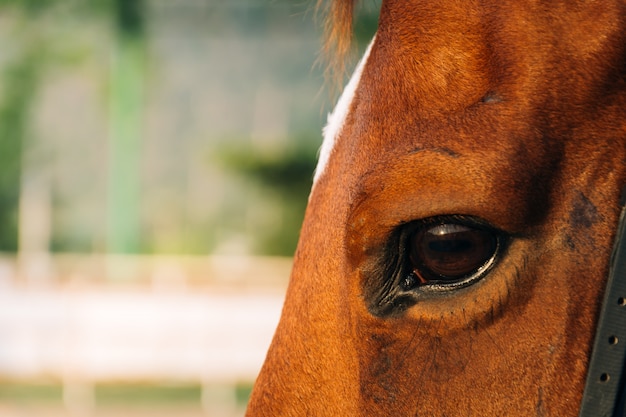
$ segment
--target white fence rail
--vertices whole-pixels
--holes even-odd
[[[259,370],[279,317],[282,299],[279,295],[155,294],[133,293],[51,292],[2,291],[0,297],[0,376],[22,379],[50,376],[62,379],[91,381],[180,380],[225,382],[234,381],[252,381]]]
[[[137,271],[134,279],[107,285],[107,278],[98,277],[99,271],[80,266],[79,258],[73,263],[63,259],[49,259],[48,272],[35,268],[41,276],[31,286],[19,273],[7,272],[20,270],[19,262],[6,258],[0,266],[0,314],[0,379],[24,379],[50,377],[64,381],[81,381],[92,383],[103,381],[126,382],[164,380],[196,381],[204,384],[252,381],[259,371],[279,317],[291,260],[260,259],[166,258],[125,258],[117,264],[101,259],[113,270]],[[68,270],[74,267],[74,277]]]

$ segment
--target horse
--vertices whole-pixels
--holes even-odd
[[[579,413],[620,214],[620,190],[626,183],[626,3],[622,0],[528,0],[382,0],[377,31],[329,117],[279,324],[248,403],[246,416],[575,416]],[[329,5],[333,51],[345,50],[349,41],[355,1],[335,0]]]

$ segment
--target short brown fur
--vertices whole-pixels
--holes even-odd
[[[249,404],[247,416],[532,416],[577,417],[620,208],[619,194],[626,181],[626,2],[622,0],[591,1],[445,0],[383,0],[379,28],[343,126],[336,139],[328,164],[313,187],[304,221],[282,317]],[[476,283],[446,292],[413,292],[409,303],[379,308],[389,286],[397,285],[388,259],[403,255],[398,240],[407,225],[443,216],[480,219],[507,235],[507,246],[493,267]],[[337,27],[329,36],[344,51],[354,5],[351,1],[337,1],[330,12]]]

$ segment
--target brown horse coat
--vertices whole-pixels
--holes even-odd
[[[577,416],[618,216],[620,189],[626,182],[626,5],[623,1],[417,0],[383,0],[378,31],[333,139],[311,194],[281,321],[249,404],[248,416]],[[484,228],[499,238],[492,264],[459,286],[403,284],[406,271],[411,271],[411,238],[424,224],[456,223]],[[351,2],[337,2],[338,17],[346,28]]]

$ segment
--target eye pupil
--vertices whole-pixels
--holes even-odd
[[[459,240],[450,239],[442,240],[435,240],[427,242],[429,251],[443,253],[453,253],[466,251],[471,248],[472,243],[470,241],[458,239]]]
[[[476,274],[486,267],[495,256],[498,248],[498,237],[496,233],[486,229],[455,223],[445,223],[423,227],[413,234],[409,243],[410,247],[410,258],[414,273],[421,278],[422,283],[455,283]]]

